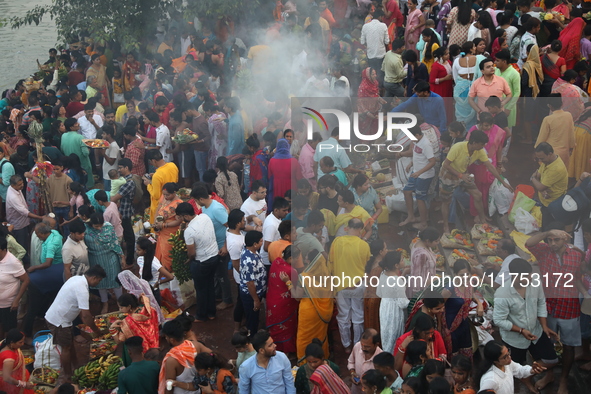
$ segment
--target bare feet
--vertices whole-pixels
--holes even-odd
[[[418,219],[414,218],[415,217],[408,216],[407,219],[402,222],[399,223],[399,226],[402,227],[406,226],[406,225],[418,222]]]
[[[591,371],[591,362],[588,362],[584,364],[579,367],[582,370],[587,371]]]
[[[428,223],[417,222],[419,223],[414,223],[412,226],[413,228],[421,231],[428,227],[427,224]]]
[[[224,302],[222,302],[216,306],[216,309],[219,311],[224,310],[230,308],[234,306],[234,304],[228,304]]]
[[[554,377],[553,374],[547,373],[546,374],[542,379],[541,379],[536,382],[535,385],[536,392],[538,392],[542,390],[548,385],[554,381]]]
[[[565,381],[561,380],[559,388],[557,392],[557,394],[569,394],[568,387],[568,381]]]
[[[532,379],[527,379],[529,380],[524,380],[523,382],[530,392],[538,394],[539,392],[533,384],[531,380]]]
[[[109,306],[108,302],[106,302],[102,303],[102,305],[101,314],[103,315],[108,313]]]

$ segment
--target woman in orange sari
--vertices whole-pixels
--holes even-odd
[[[156,209],[156,220],[153,227],[158,233],[155,256],[168,271],[172,273],[172,259],[170,256],[172,245],[168,242],[171,236],[178,231],[181,222],[176,218],[175,210],[179,203],[184,202],[177,196],[178,187],[176,183],[168,183],[164,185],[160,199]]]
[[[34,394],[33,385],[29,380],[30,375],[25,366],[24,357],[20,349],[24,344],[25,336],[19,329],[12,329],[7,333],[6,337],[0,344],[0,391],[10,394]]]
[[[136,75],[141,73],[141,62],[137,61],[134,54],[130,52],[126,56],[126,60],[122,67],[122,75],[124,87],[124,91],[131,91],[134,87],[139,86],[139,81],[136,80]]]
[[[113,323],[109,329],[116,330],[114,337],[117,342],[124,342],[125,340],[134,336],[140,336],[143,340],[143,351],[145,352],[150,349],[159,347],[159,320],[158,315],[152,307],[148,298],[144,295],[140,296],[139,300],[132,294],[124,294],[117,299],[120,311],[129,314],[122,320],[118,320]],[[125,350],[123,356],[124,365],[128,366],[131,362],[128,354]]]

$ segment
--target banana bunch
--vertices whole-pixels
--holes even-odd
[[[120,364],[116,363],[117,364],[111,364],[104,373],[100,376],[98,381],[99,385],[99,389],[106,390],[112,390],[118,386],[118,377],[120,370]]]
[[[85,366],[79,368],[75,370],[72,378],[74,382],[83,387],[89,388],[90,387],[94,387],[108,376],[113,375],[112,370],[116,370],[117,372],[114,379],[116,385],[119,369],[122,364],[121,358],[110,353],[110,355],[102,357],[89,363]],[[110,383],[112,380],[106,380],[105,383]],[[110,375],[106,375],[108,371],[111,371]]]

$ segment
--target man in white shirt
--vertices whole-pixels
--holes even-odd
[[[180,47],[181,53],[180,51],[180,56],[183,57],[188,53],[188,50],[191,45],[191,38],[189,35],[189,28],[187,27],[183,29],[180,39]]]
[[[232,265],[233,278],[238,288],[238,297],[236,306],[234,313],[235,330],[239,330],[242,324],[244,314],[240,298],[240,256],[245,244],[245,234],[246,222],[244,212],[238,209],[233,209],[228,216],[228,227],[226,235],[226,246]]]
[[[94,139],[97,137],[97,133],[103,125],[103,120],[99,115],[94,113],[94,111],[96,104],[91,102],[84,105],[84,116],[78,119],[78,121],[80,128],[79,133],[87,139]]]
[[[501,267],[495,279],[494,286],[496,288],[500,287],[506,281],[510,279],[509,264],[516,258],[520,258],[520,256],[516,254],[516,243],[511,239],[505,238],[500,240],[497,245],[496,252],[497,256],[503,259]]]
[[[390,41],[388,32],[388,28],[384,22],[383,24],[384,12],[380,9],[376,9],[373,15],[373,19],[368,23],[364,24],[362,28],[360,41],[362,45],[366,45],[367,51],[368,65],[377,71],[380,84],[383,81],[382,62],[386,53],[386,45],[388,45]]]
[[[215,275],[219,260],[218,253],[219,251],[212,220],[205,214],[196,215],[193,206],[188,203],[180,203],[176,209],[176,216],[185,223],[188,224],[184,234],[188,257],[191,262],[190,270],[194,281],[197,299],[196,318],[197,322],[202,322],[215,319],[216,315],[215,294]]]
[[[64,278],[66,282],[70,277],[83,275],[89,268],[88,252],[84,240],[86,228],[85,224],[81,220],[77,219],[69,224],[69,229],[70,233],[62,247],[62,256],[64,268]]]
[[[252,226],[258,231],[262,230],[263,224],[266,218],[267,206],[266,199],[267,189],[265,184],[259,180],[255,180],[252,185],[252,194],[243,203],[240,209],[246,216],[247,225]]]
[[[63,285],[55,299],[45,315],[45,319],[53,338],[53,344],[61,346],[62,350],[60,355],[60,359],[63,370],[63,377],[70,378],[72,371],[72,362],[76,362],[76,356],[73,347],[73,338],[72,334],[73,322],[79,315],[84,323],[92,329],[96,338],[107,333],[102,331],[95,325],[93,316],[89,310],[89,287],[96,287],[106,276],[105,270],[99,265],[95,265],[88,270],[84,276],[78,276],[72,277]]]
[[[170,134],[170,131],[167,126],[161,123],[160,118],[156,113],[152,111],[148,111],[145,115],[149,120],[151,125],[156,128],[156,145],[160,151],[163,157],[164,161],[168,163],[173,161],[173,156],[171,152],[172,148],[172,142]]]
[[[105,125],[101,128],[102,134],[102,138],[109,142],[109,147],[105,149],[101,149],[99,153],[103,158],[103,180],[104,190],[108,193],[111,189],[111,180],[108,174],[111,169],[118,170],[118,163],[121,158],[121,151],[119,146],[115,139],[115,129],[113,126]]]
[[[279,225],[289,212],[290,204],[284,197],[275,197],[273,204],[273,212],[268,216],[267,216],[263,225],[263,245],[259,253],[263,262],[268,270],[272,262],[269,261],[268,248],[271,243],[280,239],[279,229]]]

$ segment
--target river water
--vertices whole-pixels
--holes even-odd
[[[8,88],[14,88],[17,81],[29,76],[37,71],[36,58],[43,64],[48,58],[48,50],[56,45],[57,33],[54,22],[47,15],[38,26],[26,26],[14,30],[7,26],[0,28],[0,79],[0,92]],[[52,0],[0,0],[0,18],[9,18],[13,16],[24,16],[27,11],[38,5],[50,4]]]

